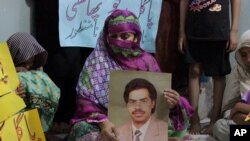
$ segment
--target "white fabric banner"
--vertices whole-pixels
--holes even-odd
[[[141,47],[149,52],[155,52],[155,40],[157,32],[162,0],[59,0],[59,29],[60,45],[70,47],[70,46],[89,47],[94,48],[99,34],[102,30],[106,17],[115,9],[127,9],[133,12],[139,19],[141,27],[142,33],[142,38]]]

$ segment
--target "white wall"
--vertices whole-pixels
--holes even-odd
[[[240,8],[241,14],[240,16],[239,29],[238,33],[239,39],[240,37],[244,31],[248,30],[249,28],[250,30],[250,7],[249,9],[250,4],[250,0],[241,0],[241,10]],[[231,53],[230,60],[232,65],[234,66],[236,63],[236,62],[234,58],[234,53],[235,52]]]
[[[9,36],[16,32],[20,31],[24,32],[28,32],[30,33],[32,29],[31,15],[32,11],[30,6],[33,0],[0,0],[0,41],[6,40]],[[241,13],[239,31],[239,36],[245,31],[250,28],[250,7],[249,9],[250,4],[250,0],[241,0]]]
[[[241,0],[241,14],[240,21],[239,32],[239,36],[245,31],[248,29],[250,29],[250,6],[249,8],[250,4],[250,0]]]
[[[0,42],[3,41],[7,40],[9,36],[16,32],[26,32],[30,33],[31,31],[31,7],[30,9],[28,0],[0,0]]]

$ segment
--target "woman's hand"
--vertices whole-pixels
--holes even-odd
[[[250,105],[246,103],[240,102],[239,102],[235,104],[231,110],[230,115],[231,120],[233,118],[235,114],[239,113],[246,114],[246,115],[250,113]]]
[[[16,90],[17,96],[18,94],[21,98],[25,98],[26,96],[25,88],[23,84],[21,83],[20,83]]]
[[[174,90],[170,89],[165,89],[163,93],[167,103],[168,108],[172,109],[173,108],[179,104],[179,101],[180,97],[178,92]]]
[[[118,134],[117,130],[114,125],[114,124],[109,121],[105,121],[101,123],[99,123],[99,125],[101,129],[101,135],[103,140],[106,141],[118,141]]]
[[[233,108],[232,108],[230,112],[230,116],[229,116],[230,118],[231,120],[238,111],[239,113],[238,108],[237,104],[239,103],[236,103]]]

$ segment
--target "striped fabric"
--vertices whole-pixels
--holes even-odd
[[[140,141],[140,136],[142,133],[138,130],[136,130],[135,133],[135,141]]]
[[[42,66],[46,63],[47,57],[48,56],[47,51],[43,49],[43,48],[36,40],[33,36],[27,33],[22,32],[18,32],[14,34],[7,40],[8,47],[9,45],[10,52],[14,62],[15,66],[17,66],[28,60],[34,56],[35,56],[35,60],[32,69],[36,69]]]

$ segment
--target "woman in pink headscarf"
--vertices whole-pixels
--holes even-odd
[[[110,73],[113,70],[134,70],[143,71],[160,72],[160,69],[156,61],[153,56],[146,52],[140,47],[141,33],[139,22],[136,16],[131,12],[127,10],[115,10],[105,21],[103,30],[98,39],[96,48],[94,50],[87,59],[80,75],[77,87],[77,109],[72,120],[73,127],[67,139],[71,141],[86,140],[93,141],[106,140],[113,141],[117,140],[118,133],[117,132],[114,125],[109,121],[107,115],[108,101]],[[176,105],[179,101],[179,97],[178,93],[175,95],[168,91],[166,91],[167,95],[171,95],[172,99],[172,105]]]

